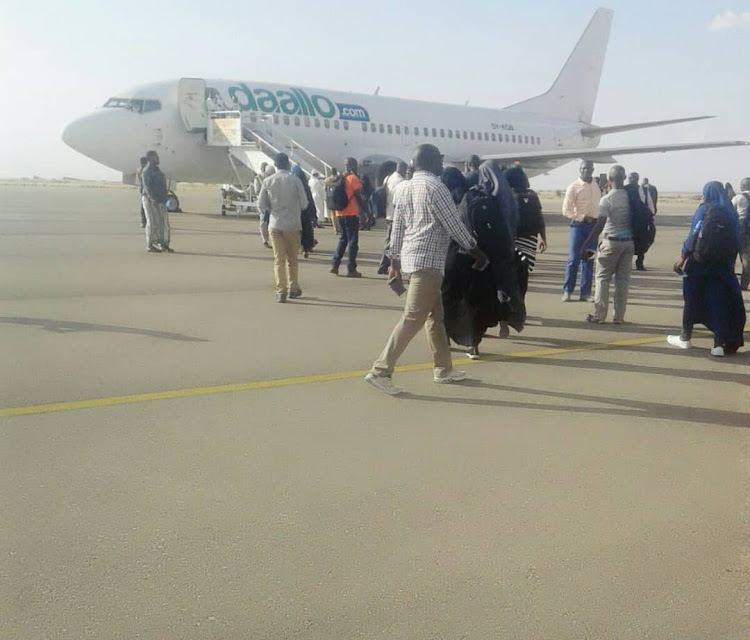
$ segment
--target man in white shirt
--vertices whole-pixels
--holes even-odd
[[[568,186],[563,203],[562,214],[570,220],[570,233],[569,254],[566,266],[562,300],[567,303],[575,290],[579,267],[581,267],[580,301],[588,301],[591,295],[593,280],[593,246],[587,246],[585,251],[581,251],[595,224],[601,192],[593,177],[594,167],[593,162],[584,159],[580,166],[580,178]],[[590,258],[587,252],[591,251]]]
[[[741,286],[742,290],[747,290],[750,286],[750,177],[742,180],[740,186],[741,192],[732,199],[732,203],[736,210],[739,218],[740,226],[740,258],[742,263]]]
[[[487,258],[478,247],[475,239],[462,222],[450,193],[440,179],[443,168],[443,157],[435,145],[423,144],[416,148],[413,160],[414,172],[413,179],[404,183],[403,191],[396,201],[393,221],[391,266],[388,279],[401,282],[402,271],[411,275],[402,317],[393,330],[385,347],[365,378],[368,383],[390,395],[398,395],[402,390],[393,384],[391,378],[397,361],[415,335],[424,325],[433,357],[435,383],[453,383],[465,380],[466,372],[454,370],[444,320],[441,289],[449,244],[452,238],[475,259],[475,269],[485,269],[488,263]]]
[[[407,163],[400,161],[397,165],[396,169],[386,178],[383,185],[386,191],[386,235],[382,258],[377,273],[381,275],[387,274],[390,266],[390,248],[391,232],[394,213],[394,204],[398,185],[406,180],[408,168]]]
[[[270,238],[274,253],[274,267],[278,302],[285,303],[288,297],[293,299],[302,296],[302,291],[298,282],[298,256],[301,239],[301,213],[309,204],[304,188],[300,180],[290,173],[291,164],[286,153],[278,153],[275,159],[276,173],[264,179],[257,205],[261,211],[270,210],[269,228]]]
[[[637,172],[633,172],[628,175],[628,184],[635,187],[642,202],[647,205],[652,214],[656,215],[657,207],[658,191],[654,186],[650,184],[648,178],[644,178],[642,185],[639,185],[640,176]],[[636,269],[642,272],[646,270],[644,264],[645,252],[636,254]]]
[[[324,220],[328,220],[329,216],[326,204],[326,190],[323,178],[318,171],[313,171],[309,181],[309,185],[318,216],[319,224]]]

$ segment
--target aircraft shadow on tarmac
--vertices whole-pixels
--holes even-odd
[[[28,326],[37,326],[43,330],[55,333],[90,332],[118,333],[140,335],[161,339],[190,342],[209,342],[205,339],[191,337],[183,334],[139,328],[100,324],[64,321],[42,318],[18,317],[0,317],[0,323]]]
[[[505,400],[476,399],[403,393],[398,398],[428,402],[487,407],[526,409],[540,411],[611,416],[615,415],[636,418],[681,421],[693,424],[700,423],[732,427],[750,427],[747,413],[700,408],[699,407],[640,401],[630,398],[616,398],[557,392],[547,390],[489,384],[474,380],[466,380],[460,386],[506,393],[516,393],[578,402],[582,405],[593,402],[611,405],[606,408],[597,407],[557,405]],[[549,364],[549,359],[544,359],[545,364]]]

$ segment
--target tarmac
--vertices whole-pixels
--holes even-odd
[[[626,326],[586,324],[590,304],[559,300],[568,237],[556,203],[545,202],[550,250],[540,258],[527,299],[529,326],[505,341],[493,329],[482,343],[483,359],[473,364],[456,348],[455,362],[470,375],[463,385],[434,385],[425,338],[421,334],[408,349],[393,380],[407,391],[396,399],[380,393],[361,379],[399,318],[402,303],[375,273],[384,231],[361,232],[360,281],[328,274],[335,234],[323,228],[315,254],[300,263],[302,298],[282,306],[274,299],[271,252],[260,244],[256,217],[219,216],[219,191],[187,190],[179,194],[185,213],[171,215],[173,254],[147,254],[133,189],[0,186],[0,389],[0,505],[0,636],[3,640],[96,638],[124,640],[335,639],[745,639],[750,629],[748,573],[749,348],[730,358],[711,358],[709,334],[697,336],[693,350],[674,350],[664,339],[681,324],[681,281],[672,272],[694,205],[664,205],[656,245],[647,256],[645,273],[634,272]]]

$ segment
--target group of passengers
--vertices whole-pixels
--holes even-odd
[[[463,173],[454,167],[442,168],[442,157],[433,145],[420,145],[411,163],[385,163],[378,178],[378,189],[368,187],[369,178],[359,176],[356,159],[347,158],[344,172],[324,178],[315,172],[310,178],[282,152],[276,156],[275,167],[265,166],[258,201],[264,245],[273,248],[278,302],[303,295],[298,280],[298,252],[307,256],[316,244],[314,228],[319,225],[318,212],[332,221],[339,237],[329,271],[336,276],[347,254],[347,277],[361,278],[357,265],[359,231],[371,227],[376,217],[386,218],[387,234],[378,273],[387,275],[393,290],[401,290],[402,272],[411,277],[403,318],[368,376],[368,382],[388,393],[401,392],[389,380],[397,358],[421,326],[428,324],[428,337],[435,358],[435,382],[456,382],[464,375],[453,370],[443,343],[449,339],[467,348],[469,358],[479,358],[479,346],[488,328],[499,326],[499,337],[508,337],[511,328],[521,333],[526,321],[526,294],[538,253],[547,249],[546,227],[540,201],[521,166],[503,167],[472,155]],[[730,355],[743,345],[745,313],[740,287],[747,289],[750,277],[750,179],[745,179],[731,203],[721,182],[708,182],[674,271],[683,277],[684,309],[682,334],[667,338],[671,345],[689,349],[694,325],[705,324],[714,334],[713,356]],[[639,203],[649,217],[648,200],[638,196],[638,180],[631,175],[627,186],[625,169],[617,164],[610,170],[605,197],[592,183],[593,165],[585,160],[581,166],[581,179],[569,187],[563,209],[571,221],[571,250],[581,263],[596,261],[596,288],[593,313],[586,320],[600,324],[607,319],[610,282],[615,281],[614,323],[623,325],[634,253],[641,260],[654,236],[651,222],[650,241],[639,244]],[[144,172],[142,181],[150,251],[169,251],[169,233],[159,226],[161,192],[152,198],[159,173],[157,157]],[[733,272],[738,251],[743,263],[741,286]],[[565,300],[569,300],[570,273],[566,274]],[[584,198],[587,186],[597,197]],[[583,235],[578,233],[580,224],[587,225]],[[149,226],[150,215],[157,223]]]

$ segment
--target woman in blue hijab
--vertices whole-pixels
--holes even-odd
[[[743,333],[746,320],[746,314],[739,283],[734,273],[735,257],[728,257],[719,264],[708,264],[695,258],[693,254],[699,235],[703,229],[707,212],[712,211],[711,217],[720,215],[734,231],[737,246],[739,246],[739,221],[721,183],[715,181],[705,184],[703,191],[703,201],[695,212],[688,235],[683,245],[680,258],[675,265],[675,272],[684,274],[683,285],[684,308],[681,334],[667,336],[668,344],[684,349],[690,348],[694,324],[703,324],[714,333],[714,346],[711,350],[711,354],[718,357],[734,353],[744,344]]]

